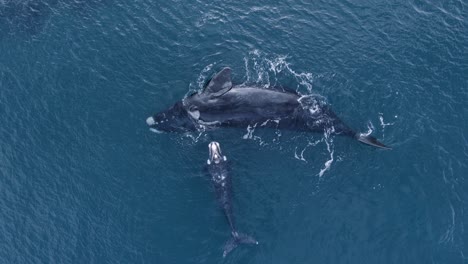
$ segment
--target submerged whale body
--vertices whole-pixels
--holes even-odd
[[[273,87],[267,89],[258,87],[242,86],[233,86],[231,78],[231,69],[226,67],[214,76],[208,83],[202,92],[194,94],[177,102],[170,108],[147,118],[146,122],[152,130],[160,132],[183,132],[210,129],[220,127],[244,127],[257,124],[268,127],[301,131],[320,132],[327,130],[335,134],[348,136],[356,139],[365,144],[380,148],[391,149],[371,136],[357,133],[340,120],[336,114],[327,105],[322,103],[313,96],[304,96],[292,91],[286,91]]]
[[[209,145],[209,157],[207,161],[209,174],[210,174],[212,182],[215,188],[216,196],[220,206],[222,209],[231,229],[231,237],[225,245],[223,251],[223,257],[225,257],[240,244],[258,244],[258,242],[251,236],[238,232],[235,224],[233,212],[232,197],[233,193],[232,188],[232,180],[228,168],[226,156],[223,156],[218,142],[213,141]]]

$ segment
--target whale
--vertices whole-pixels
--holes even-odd
[[[233,213],[232,197],[233,193],[232,188],[232,180],[230,176],[227,157],[222,154],[221,148],[219,142],[213,141],[208,145],[209,153],[209,157],[207,161],[208,167],[208,171],[215,189],[216,197],[220,206],[221,207],[226,218],[231,230],[231,239],[228,240],[223,249],[223,257],[225,257],[240,244],[258,244],[258,242],[251,236],[238,232],[236,228]]]
[[[333,134],[346,136],[357,140],[362,143],[381,149],[392,149],[371,135],[357,132],[344,123],[318,95],[302,95],[297,92],[279,87],[260,87],[245,85],[233,85],[231,77],[232,71],[230,67],[225,67],[212,77],[202,90],[184,98],[170,107],[147,118],[146,122],[153,132],[178,132],[205,131],[225,127],[242,127],[255,126],[311,132],[326,132]]]

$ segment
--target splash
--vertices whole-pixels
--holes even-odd
[[[289,63],[289,55],[276,55],[270,56],[256,49],[251,51],[243,58],[243,62],[245,70],[243,81],[239,86],[247,86],[252,85],[268,89],[273,89],[294,90],[299,94],[303,95],[300,100],[301,105],[313,115],[322,115],[320,110],[327,102],[325,98],[313,92],[313,83],[315,79],[322,76],[307,72],[301,72],[294,69],[293,64]],[[281,151],[283,148],[280,139],[282,135],[280,130],[276,125],[275,135],[272,139],[269,134],[259,133],[254,130],[259,127],[268,127],[275,128],[274,123],[279,124],[280,120],[273,119],[247,126],[245,134],[242,135],[242,139],[255,141],[261,146],[274,145],[279,146]],[[294,158],[307,163],[306,154],[307,150],[318,145],[322,142],[325,142],[329,157],[318,174],[321,177],[330,169],[334,161],[334,151],[333,140],[331,136],[334,130],[330,129],[324,132],[325,137],[319,140],[313,141],[307,140],[306,146],[297,146],[294,150]],[[212,75],[218,64],[214,62],[203,68],[198,77],[196,83],[191,83],[190,88],[187,94],[201,91],[206,83]],[[200,135],[190,134],[190,137],[195,144],[202,137],[205,132],[200,130]],[[295,138],[289,139],[287,144],[293,147]]]
[[[396,123],[394,122],[390,123],[386,123],[384,122],[383,113],[379,113],[379,118],[380,124],[382,128],[383,137],[385,137],[385,127],[388,126],[392,126]],[[397,118],[397,116],[394,117]]]
[[[267,89],[273,87],[281,86],[285,79],[291,80],[288,83],[294,83],[296,92],[299,92],[305,89],[307,94],[312,93],[314,79],[321,76],[308,72],[299,72],[293,69],[292,64],[288,61],[289,57],[286,55],[282,55],[268,56],[262,52],[256,49],[251,51],[243,58],[245,71],[244,80],[240,85],[243,86],[255,84],[257,86],[262,87]],[[203,68],[198,77],[196,83],[191,83],[186,96],[192,93],[201,91],[204,85],[209,78],[217,64],[215,61]]]
[[[395,124],[394,122],[392,123],[386,123],[384,122],[383,113],[379,113],[379,116],[380,124],[383,130],[384,129],[385,129],[386,126],[391,126]]]
[[[194,93],[198,93],[198,92],[202,91],[205,84],[209,79],[211,76],[213,67],[217,64],[215,63],[211,63],[203,68],[197,78],[196,84],[191,83],[189,84],[189,88],[187,92],[184,97],[184,99]]]
[[[367,132],[363,133],[360,134],[363,136],[368,136],[372,134],[372,133],[375,129],[375,128],[372,122],[370,120],[367,124],[367,128],[368,128]]]
[[[305,95],[299,98],[298,100],[301,105],[303,109],[307,109],[312,116],[317,116],[321,115],[321,109],[323,109],[326,104],[326,99],[322,96],[314,94],[309,94],[311,95]]]
[[[327,129],[324,133],[324,142],[326,143],[327,149],[330,155],[330,159],[325,162],[324,164],[324,168],[321,169],[318,175],[320,177],[322,177],[326,171],[328,171],[331,167],[332,164],[334,160],[334,150],[333,139],[331,136],[331,135],[334,131],[334,130],[333,126],[331,129]]]
[[[266,126],[269,122],[273,122],[277,124],[278,125],[281,119],[269,119],[265,121],[259,126]]]
[[[285,77],[294,79],[296,86],[295,88],[298,93],[301,88],[306,88],[307,93],[311,93],[313,89],[314,74],[306,72],[296,72],[288,61],[288,55],[278,55],[274,57],[269,57],[258,50],[254,50],[249,52],[247,57],[244,57],[245,77],[244,85],[253,83],[263,87],[267,88],[281,84],[280,78]]]
[[[308,93],[312,93],[313,88],[312,84],[314,79],[314,77],[312,73],[299,73],[295,71],[291,68],[290,63],[287,62],[287,56],[278,56],[280,57],[270,60],[271,59],[266,59],[269,65],[269,70],[273,72],[275,75],[275,77],[278,75],[277,74],[285,71],[289,74],[293,75],[296,79],[300,85],[301,85],[307,88]],[[278,80],[275,78],[275,82],[276,81]]]
[[[308,161],[304,158],[304,154],[306,150],[310,147],[313,147],[317,145],[322,142],[323,142],[323,139],[319,140],[314,141],[316,142],[312,142],[308,141],[308,144],[301,150],[299,156],[297,152],[298,147],[295,148],[295,150],[294,157],[299,160],[303,161],[307,163]]]
[[[259,136],[257,136],[253,134],[258,124],[256,123],[252,126],[253,125],[249,125],[246,129],[247,129],[247,133],[241,137],[246,140],[251,140],[256,141],[258,142],[260,146],[265,146],[269,144]]]
[[[207,134],[206,134],[205,130],[200,130],[196,132],[188,132],[184,134],[183,133],[183,138],[189,139],[191,144],[195,144],[199,142],[200,140],[205,138]]]
[[[256,124],[252,125],[254,126],[248,125],[247,129],[247,133],[243,136],[243,139],[252,139],[253,137],[253,132],[254,132],[257,125],[257,122]]]

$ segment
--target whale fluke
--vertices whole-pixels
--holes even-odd
[[[240,244],[258,244],[258,240],[257,242],[253,237],[243,234],[236,232],[232,232],[232,238],[225,244],[223,252],[223,257],[225,257]]]
[[[356,139],[362,143],[379,148],[391,150],[392,148],[385,145],[377,140],[376,138],[372,136],[359,133],[356,135]]]

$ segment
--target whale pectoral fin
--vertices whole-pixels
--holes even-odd
[[[212,78],[207,85],[204,91],[204,93],[206,93],[212,96],[217,97],[221,96],[227,92],[232,88],[231,74],[231,70],[229,67],[225,67]]]
[[[389,147],[380,142],[374,137],[369,135],[361,134],[357,134],[356,136],[357,140],[365,144],[380,148],[385,149],[391,149],[391,147]]]

